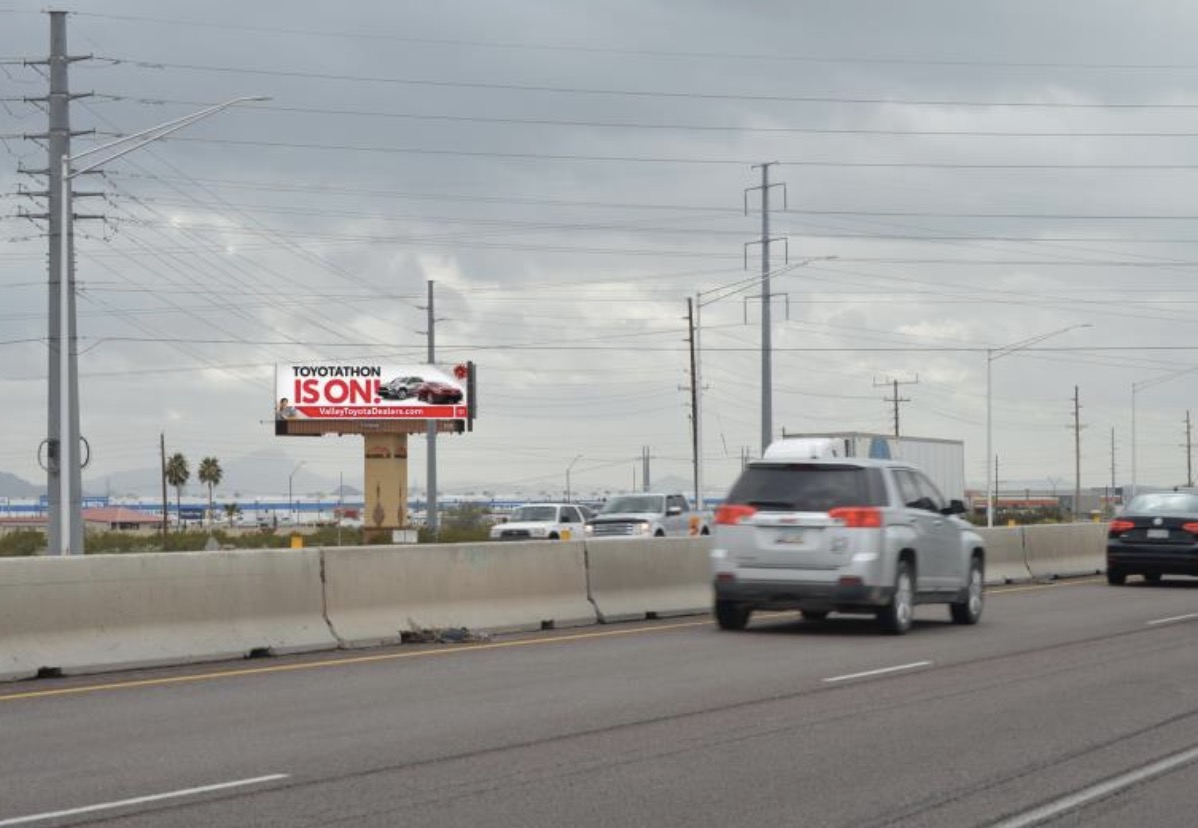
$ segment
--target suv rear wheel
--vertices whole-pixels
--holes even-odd
[[[747,625],[752,612],[751,608],[740,603],[718,599],[715,603],[715,615],[719,628],[726,630],[743,630]]]
[[[970,625],[978,623],[982,614],[983,604],[984,571],[982,562],[977,556],[971,560],[969,577],[964,601],[950,603],[950,612],[952,620],[955,624]]]
[[[1109,568],[1107,571],[1107,580],[1109,585],[1122,585],[1126,582],[1127,574],[1122,570],[1115,568]]]
[[[893,594],[887,606],[878,613],[877,617],[884,630],[890,634],[899,635],[907,633],[912,626],[914,610],[914,594],[912,570],[910,564],[905,560],[898,561]]]

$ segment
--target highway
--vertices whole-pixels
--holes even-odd
[[[413,645],[0,685],[0,826],[534,826],[954,826],[1192,827],[1198,796],[1198,579],[1115,588],[1091,579],[989,589],[985,616],[978,627],[953,627],[943,606],[919,607],[916,628],[907,637],[882,637],[868,618],[845,618],[810,624],[791,614],[757,617],[745,633],[720,632],[703,616],[498,637],[484,644]]]

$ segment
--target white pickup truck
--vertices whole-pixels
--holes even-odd
[[[495,540],[583,540],[585,533],[585,523],[592,513],[583,506],[567,503],[535,503],[520,506],[511,513],[507,522],[494,526],[490,531],[490,539]]]
[[[671,537],[708,536],[711,531],[711,517],[709,513],[693,511],[685,496],[680,494],[665,494],[643,493],[611,497],[588,523],[590,536],[595,538],[614,537]]]

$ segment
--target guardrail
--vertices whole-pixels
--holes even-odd
[[[344,646],[363,646],[401,642],[404,632],[465,627],[472,630],[513,631],[596,624],[597,616],[587,597],[587,576],[582,542],[539,542],[340,548],[323,550],[326,612],[331,627]]]
[[[473,631],[530,630],[709,612],[710,601],[709,538],[470,544],[0,559],[0,680],[79,673],[399,642],[406,632],[467,627]],[[987,582],[996,583],[1094,573],[1104,569],[1104,524],[981,529],[987,548]]]
[[[4,559],[0,563],[0,680],[223,659],[336,648],[338,644],[324,617],[320,554],[316,550],[221,552]]]

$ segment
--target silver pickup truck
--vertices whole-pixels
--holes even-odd
[[[629,495],[621,495],[610,498],[588,523],[590,536],[595,538],[614,537],[674,537],[705,536],[711,533],[711,516],[707,513],[693,511],[684,495],[677,494],[642,493]]]

